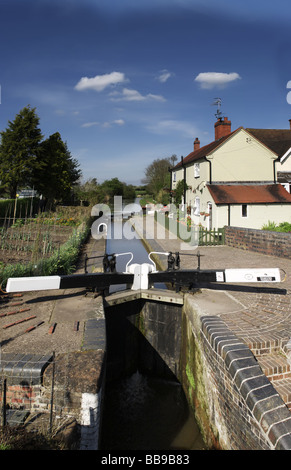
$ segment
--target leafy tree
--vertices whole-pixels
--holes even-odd
[[[86,204],[93,205],[97,203],[106,203],[113,202],[114,196],[122,196],[123,199],[133,201],[135,198],[135,187],[122,182],[116,177],[109,180],[105,180],[102,184],[98,184],[96,178],[90,178],[83,183],[79,183],[75,185],[74,190],[75,196]]]
[[[156,197],[156,201],[161,204],[166,205],[168,205],[170,202],[170,194],[169,192],[162,189],[161,189],[157,195]]]
[[[76,196],[79,201],[82,201],[81,204],[86,204],[93,205],[99,202],[102,198],[102,193],[101,186],[97,184],[97,179],[95,178],[89,178],[88,180],[83,183],[77,183],[74,187],[74,192]]]
[[[18,113],[13,121],[8,121],[9,124],[6,130],[1,132],[0,157],[0,175],[1,185],[8,191],[10,198],[16,198],[17,190],[24,186],[31,184],[33,177],[33,172],[39,168],[39,144],[43,138],[39,126],[39,119],[35,112],[35,108],[30,108],[30,106],[26,106]]]
[[[69,196],[73,186],[79,179],[81,174],[77,160],[73,159],[68,149],[67,144],[62,141],[60,133],[56,132],[50,136],[40,144],[40,148],[39,152],[40,158],[40,166],[34,170],[34,186],[43,197],[48,200],[64,200]]]
[[[157,198],[157,196],[160,192],[166,188],[170,189],[170,174],[168,170],[173,167],[177,158],[174,154],[171,158],[158,159],[154,160],[145,170],[145,178],[141,181],[145,184],[147,184],[148,191],[152,194]]]
[[[116,177],[115,177],[110,180],[106,180],[102,183],[101,188],[104,195],[104,200],[107,201],[111,200],[113,197],[119,195],[119,196],[123,196],[123,188],[124,186],[122,182]]]
[[[124,200],[134,200],[136,196],[136,194],[135,187],[133,185],[129,185],[125,183],[124,182],[123,195]]]
[[[134,200],[135,196],[135,190],[134,186],[130,185],[120,181],[117,177],[115,177],[109,180],[105,180],[100,186],[100,198],[101,196],[100,202],[108,203],[113,201],[114,196],[122,196],[124,200]]]
[[[174,201],[177,206],[182,203],[182,198],[184,194],[185,190],[189,189],[188,188],[188,186],[183,179],[177,183],[176,188],[174,194]]]

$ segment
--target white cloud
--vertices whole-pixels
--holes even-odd
[[[202,89],[211,89],[215,87],[223,88],[224,87],[231,82],[241,78],[238,73],[230,73],[210,72],[206,72],[204,73],[200,73],[196,76],[195,81],[199,83],[200,83]]]
[[[91,78],[86,77],[82,77],[75,87],[76,90],[81,91],[91,89],[99,92],[104,90],[106,87],[117,84],[126,82],[127,80],[124,74],[120,72],[112,72],[112,73],[101,75],[96,75],[95,77]]]
[[[99,122],[93,121],[95,122],[91,122],[83,123],[81,126],[81,127],[86,128],[88,128],[94,126],[98,126],[99,124]]]
[[[149,94],[144,98],[153,100],[157,101],[164,102],[167,100],[161,95]]]
[[[103,128],[109,128],[113,126],[111,125],[123,126],[125,123],[126,122],[122,119],[118,119],[116,120],[115,120],[111,122],[104,122],[102,125]]]
[[[169,70],[163,69],[165,70],[162,70],[157,78],[161,83],[165,83],[168,79],[174,75],[173,73],[168,71]]]
[[[147,126],[148,130],[155,133],[164,135],[171,134],[174,132],[178,133],[184,136],[193,138],[197,134],[197,130],[193,124],[189,122],[185,121],[171,120],[162,120],[151,125]]]
[[[114,92],[110,94],[112,98],[110,98],[114,101],[142,101],[149,100],[162,101],[166,101],[164,97],[160,95],[151,94],[143,95],[136,90],[126,88],[125,87],[121,93],[117,92]]]
[[[109,122],[105,122],[102,124],[102,128],[110,128],[111,127],[111,123]]]
[[[122,119],[118,119],[111,122],[107,121],[102,123],[95,121],[83,123],[81,126],[83,128],[89,128],[95,126],[100,126],[104,128],[108,128],[113,126],[111,125],[114,125],[121,126],[125,124],[125,121]]]

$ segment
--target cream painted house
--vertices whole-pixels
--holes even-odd
[[[215,124],[215,140],[204,147],[200,147],[200,141],[196,138],[194,144],[194,151],[180,161],[172,170],[172,191],[175,191],[178,182],[183,179],[188,187],[184,194],[183,202],[187,207],[193,221],[195,225],[200,225],[208,229],[222,227],[226,225],[261,229],[269,221],[277,223],[286,221],[291,222],[291,196],[290,191],[291,177],[291,130],[245,129],[241,127],[231,132],[231,122],[226,118],[220,118]]]
[[[284,186],[287,191],[291,193],[291,121],[289,119],[290,129],[249,129],[250,132],[266,146],[272,150],[277,156],[276,164],[277,180],[279,182]]]

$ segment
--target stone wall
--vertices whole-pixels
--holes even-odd
[[[225,245],[232,247],[256,252],[268,255],[273,255],[291,259],[291,233],[284,233],[262,230],[251,229],[238,227],[231,227],[225,226]]]

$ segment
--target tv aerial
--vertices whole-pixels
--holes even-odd
[[[215,113],[215,117],[218,119],[222,119],[223,115],[220,108],[221,108],[221,102],[222,102],[221,98],[215,98],[213,103],[213,107],[215,104],[217,107],[217,112]]]

